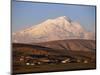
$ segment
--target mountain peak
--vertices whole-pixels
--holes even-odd
[[[56,21],[57,22],[61,22],[66,21],[70,23],[71,23],[71,19],[68,17],[64,16],[61,16],[53,19],[49,19],[44,22],[55,22]]]
[[[69,17],[63,16],[61,16],[55,19],[65,20],[69,22],[71,22],[71,19]]]
[[[66,19],[68,17],[64,16],[61,16],[57,18],[61,19]]]
[[[71,21],[72,20],[68,17],[64,16],[61,16],[56,18],[50,19],[48,19],[41,24],[47,25],[48,23],[49,25],[53,24],[58,25],[62,25],[66,23],[66,25],[70,25]]]

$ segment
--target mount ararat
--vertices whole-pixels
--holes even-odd
[[[90,32],[84,29],[80,23],[72,21],[71,19],[65,16],[60,16],[62,17],[58,17],[54,19],[49,19],[37,25],[35,25],[29,28],[16,32],[13,33],[12,36],[13,43],[37,43],[46,42],[59,40],[74,39],[81,39],[90,40],[94,40],[95,38],[94,33],[92,32]]]

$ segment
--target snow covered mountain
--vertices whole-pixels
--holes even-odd
[[[30,42],[37,43],[51,41],[57,40],[72,39],[94,39],[94,34],[91,32],[86,31],[79,23],[75,22],[74,22],[69,18],[65,16],[60,16],[62,17],[59,17],[55,19],[49,19],[40,24],[36,25],[33,26],[24,30],[19,31],[12,34],[12,36],[13,42],[22,43],[32,43]]]

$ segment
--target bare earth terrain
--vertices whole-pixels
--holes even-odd
[[[18,43],[13,43],[12,52],[13,50],[13,74],[30,73],[44,72],[57,71],[62,71],[77,70],[94,69],[96,68],[96,53],[95,40],[84,40],[75,39],[71,40],[62,40],[54,41],[39,43],[24,44]]]

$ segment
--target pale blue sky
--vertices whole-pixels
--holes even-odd
[[[12,30],[13,32],[29,27],[40,23],[48,19],[53,18],[59,17],[61,16],[65,16],[70,18],[74,21],[77,21],[81,23],[81,25],[89,31],[94,31],[95,24],[95,20],[96,8],[95,6],[91,6],[77,5],[60,4],[54,4],[46,3],[42,3],[26,2],[17,2],[13,1],[12,4]]]

